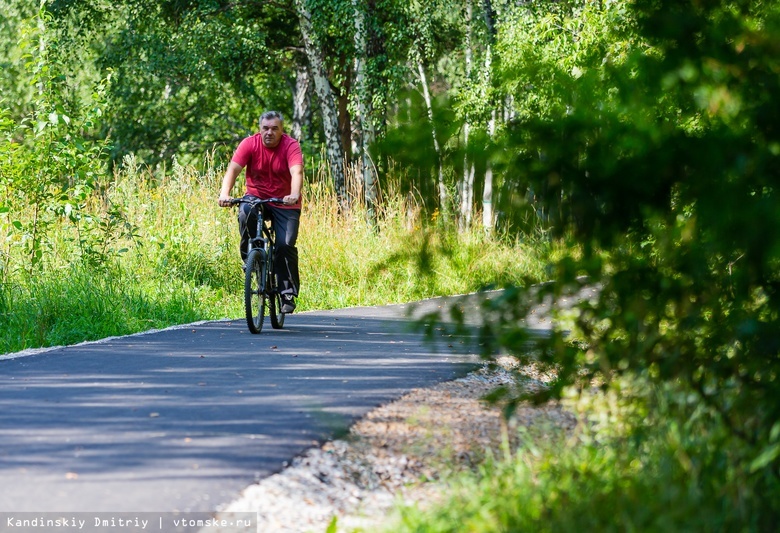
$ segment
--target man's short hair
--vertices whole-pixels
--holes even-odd
[[[279,112],[274,110],[270,110],[263,113],[260,118],[259,122],[262,122],[264,120],[274,119],[278,119],[282,123],[284,123],[283,115]]]

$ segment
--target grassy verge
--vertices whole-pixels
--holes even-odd
[[[435,505],[399,507],[397,519],[388,526],[387,531],[425,533],[537,531],[542,532],[621,531],[775,531],[778,514],[776,477],[751,474],[750,462],[755,460],[746,444],[730,435],[717,415],[670,387],[660,391],[639,378],[614,385],[608,390],[570,397],[565,403],[576,412],[582,423],[572,435],[549,427],[521,428],[520,446],[500,459],[486,461],[473,471],[446,480],[447,496]]]
[[[200,320],[241,317],[243,284],[239,258],[236,212],[215,205],[222,170],[212,164],[201,170],[176,165],[160,176],[128,159],[120,172],[88,201],[86,208],[99,223],[88,225],[54,217],[47,227],[45,253],[33,267],[24,252],[23,238],[6,225],[6,246],[0,271],[0,354],[33,347],[68,344]],[[348,215],[338,215],[332,191],[318,171],[308,183],[299,239],[302,285],[298,311],[410,301],[434,296],[470,292],[486,285],[542,278],[551,246],[542,239],[533,246],[486,235],[480,228],[463,234],[431,224],[398,195],[387,192],[375,227],[366,223],[366,211],[357,203]]]

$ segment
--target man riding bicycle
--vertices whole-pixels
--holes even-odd
[[[260,132],[244,139],[237,148],[223,178],[218,204],[223,207],[230,207],[230,194],[240,172],[246,167],[246,195],[262,199],[283,198],[283,204],[265,204],[276,235],[276,253],[275,272],[282,297],[281,313],[292,313],[295,308],[295,299],[299,291],[298,253],[296,246],[301,210],[301,192],[303,181],[303,161],[300,143],[285,133],[282,114],[276,111],[267,111],[260,116]],[[256,212],[247,204],[240,204],[238,219],[241,238],[240,249],[242,261],[246,261],[249,242],[257,228]]]

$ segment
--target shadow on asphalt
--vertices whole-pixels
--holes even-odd
[[[260,335],[250,335],[243,320],[223,321],[58,349],[25,357],[0,361],[0,504],[0,511],[68,512],[181,511],[210,512],[236,496],[247,484],[278,471],[305,449],[346,431],[355,419],[410,390],[461,376],[473,368],[476,358],[458,347],[463,339],[441,339],[438,350],[409,328],[409,322],[396,314],[403,306],[392,308],[365,308],[288,316],[285,330],[272,330],[269,323]]]

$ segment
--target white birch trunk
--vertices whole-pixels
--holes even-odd
[[[491,163],[488,159],[486,168],[482,201],[482,220],[484,229],[489,232],[493,231],[495,223],[493,209],[493,176]],[[495,121],[496,113],[494,109],[488,125],[489,138],[493,138],[495,131]]]
[[[335,99],[327,77],[316,34],[311,21],[311,15],[306,4],[306,0],[294,0],[299,19],[300,27],[305,49],[321,108],[326,144],[326,150],[329,161],[335,191],[342,210],[347,210],[349,206],[346,189],[345,174],[344,149],[339,132],[338,111]]]
[[[493,208],[493,180],[492,165],[488,157],[482,199],[483,225],[484,229],[489,232],[493,231],[495,224],[495,218]],[[495,15],[493,9],[491,0],[483,0],[483,10],[485,18],[485,22],[488,30],[489,40],[486,51],[485,66],[485,88],[491,87],[492,67],[492,45],[495,41],[496,30],[495,23]],[[490,142],[493,139],[495,134],[497,113],[494,106],[488,125],[488,138]]]
[[[434,147],[436,158],[437,182],[439,197],[439,201],[440,213],[445,217],[447,210],[447,193],[444,181],[441,147],[440,147],[437,133],[434,121],[433,112],[432,101],[426,74],[422,61],[418,61],[417,65],[423,92],[423,96],[426,104],[428,116],[431,126]]]
[[[488,159],[486,169],[482,200],[483,226],[486,231],[492,232],[494,226],[493,203],[493,174],[490,159]],[[493,109],[488,125],[488,137],[491,141],[495,135],[496,121],[496,110]],[[491,64],[492,58],[491,53],[491,46],[488,46],[486,51],[485,70],[489,81],[491,73]]]
[[[365,72],[365,64],[367,51],[365,27],[365,15],[358,0],[352,0],[355,13],[355,32],[354,37],[356,52],[355,66],[356,94],[359,119],[359,146],[364,195],[369,218],[372,222],[375,215],[375,206],[378,194],[374,170],[370,157],[369,148],[374,139],[374,131],[371,119],[371,106],[370,95]]]
[[[311,111],[310,107],[311,99],[311,77],[306,65],[298,65],[296,72],[296,79],[293,97],[293,115],[291,129],[290,133],[292,137],[300,141],[304,135],[304,128],[311,128]]]
[[[471,125],[467,117],[464,126],[464,143],[465,149],[463,165],[463,175],[459,187],[460,199],[459,230],[464,231],[470,227],[472,215],[473,187],[474,173],[475,171],[473,162],[470,162],[468,151]],[[473,10],[471,0],[469,0],[466,9],[467,25],[465,59],[465,73],[466,79],[470,79],[472,70],[472,26]]]

